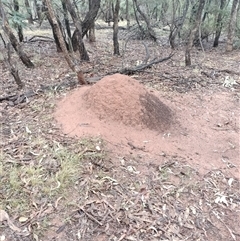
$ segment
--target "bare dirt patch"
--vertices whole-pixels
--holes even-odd
[[[82,87],[69,94],[58,103],[56,111],[54,115],[65,134],[75,137],[94,136],[99,136],[108,142],[109,150],[114,153],[115,157],[120,155],[137,155],[144,159],[148,163],[160,164],[164,162],[166,156],[178,156],[185,159],[188,163],[196,168],[203,174],[213,169],[224,168],[232,168],[234,175],[238,177],[239,167],[239,151],[238,138],[239,124],[238,115],[239,111],[238,100],[234,93],[222,92],[208,92],[204,93],[198,92],[183,95],[175,93],[174,95],[152,91],[152,93],[133,79],[126,76],[117,74],[112,76],[105,77],[94,86],[88,87]],[[140,170],[145,171],[139,165]]]

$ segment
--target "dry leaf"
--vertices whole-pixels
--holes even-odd
[[[20,229],[14,225],[10,219],[8,214],[4,210],[0,210],[0,220],[1,222],[6,221],[7,221],[8,225],[12,230],[17,232],[21,232],[21,229]]]
[[[235,179],[231,178],[228,180],[228,185],[231,187],[234,180]]]
[[[23,223],[27,221],[29,219],[26,217],[20,217],[19,220],[19,222]]]
[[[186,208],[185,212],[184,213],[184,221],[186,221],[188,219],[190,211],[189,208]]]
[[[32,133],[28,127],[27,125],[25,128],[27,133],[30,134]]]
[[[2,241],[6,240],[5,237],[6,239],[5,235],[1,235],[0,237],[0,241]]]
[[[39,240],[37,235],[34,233],[33,236],[34,240],[38,241]]]
[[[101,150],[100,146],[96,146],[96,150],[98,151],[102,151]]]

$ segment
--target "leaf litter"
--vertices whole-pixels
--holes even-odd
[[[165,162],[158,165],[154,164],[146,164],[141,158],[126,155],[117,163],[108,158],[109,150],[104,147],[104,141],[97,138],[78,141],[65,135],[56,127],[52,118],[52,113],[56,96],[67,91],[61,89],[49,89],[48,92],[29,99],[28,102],[15,105],[5,102],[1,102],[1,150],[0,175],[1,179],[0,188],[0,206],[1,210],[0,227],[1,240],[119,240],[240,240],[239,225],[240,197],[240,186],[239,179],[232,175],[230,166],[224,169],[217,169],[210,171],[203,175],[187,163],[185,159],[180,156],[172,156],[165,154]],[[140,79],[150,79],[144,83],[153,88],[183,93],[200,88],[222,88],[223,79],[227,76],[220,70],[211,75],[215,63],[210,55],[210,67],[200,66],[211,77],[203,78],[200,72],[188,71],[178,66],[182,58],[169,61],[161,70],[154,67],[154,72],[163,78],[160,83],[152,73],[145,72],[136,76]],[[23,68],[23,73],[26,77],[26,88],[38,88],[40,83],[48,86],[49,76],[53,84],[63,81],[71,81],[71,76],[65,75],[66,69],[64,62],[59,63],[59,58],[52,45],[50,50],[52,54],[51,65],[45,65],[43,60],[39,62],[39,66],[32,74]],[[113,67],[110,63],[121,65],[118,59],[102,53],[107,56],[92,67],[95,74],[99,69],[103,75]],[[18,93],[6,70],[2,69],[1,76],[4,76],[4,93]],[[139,60],[144,54],[137,56],[133,55],[132,64]],[[143,174],[141,170],[141,166],[147,166],[149,172]],[[28,236],[22,236],[18,233],[25,229]],[[134,40],[132,46],[133,51],[138,45]],[[164,53],[165,49],[159,49],[158,54]],[[91,63],[85,65],[86,69],[90,67]],[[106,43],[98,43],[104,47]],[[44,71],[47,76],[41,76]]]

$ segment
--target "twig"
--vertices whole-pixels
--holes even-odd
[[[79,209],[84,212],[89,219],[97,223],[101,226],[102,226],[104,225],[100,222],[90,214],[87,212],[82,208]]]

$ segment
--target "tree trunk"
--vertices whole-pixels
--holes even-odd
[[[120,0],[116,0],[116,2],[114,10],[114,16],[113,33],[113,37],[114,51],[114,55],[120,55],[119,49],[118,34],[118,22],[119,14],[120,4]]]
[[[147,29],[149,37],[152,39],[156,42],[157,40],[156,35],[150,24],[150,21],[140,8],[138,4],[137,0],[133,0],[133,1],[135,4],[137,10],[144,20],[147,26]]]
[[[232,8],[231,13],[228,29],[227,42],[226,47],[226,51],[229,52],[233,50],[233,43],[235,31],[237,16],[239,2],[240,0],[233,0]]]
[[[20,89],[22,89],[24,87],[24,83],[21,80],[18,73],[18,70],[15,65],[11,63],[11,54],[10,43],[8,43],[7,48],[7,56],[9,57],[5,58],[5,60],[7,65],[11,73],[14,78],[15,81],[19,88]]]
[[[53,20],[50,15],[49,11],[47,11],[46,14],[48,21],[52,29],[53,36],[55,41],[57,52],[61,52],[63,51],[61,47],[60,41],[58,37],[58,32],[57,34],[58,30],[57,27],[54,23]]]
[[[226,2],[226,0],[221,0],[220,4],[220,8],[217,16],[216,29],[214,42],[213,47],[218,47],[219,41],[220,36],[221,34],[223,23],[223,10],[225,6]]]
[[[111,24],[112,19],[113,20],[112,5],[112,1],[111,0],[107,0],[107,4],[106,2],[107,6],[106,13],[106,20],[105,20],[108,24],[109,27]]]
[[[3,8],[2,1],[0,0],[0,15],[2,19],[2,27],[4,31],[8,37],[13,47],[21,60],[25,66],[29,68],[33,68],[34,66],[34,65],[26,54],[22,49],[21,46],[18,41],[10,27],[8,22]]]
[[[86,82],[84,79],[82,71],[80,71],[76,69],[73,61],[69,54],[65,43],[62,34],[61,30],[56,17],[53,9],[51,4],[51,0],[43,0],[46,5],[48,9],[49,17],[50,17],[56,31],[57,37],[58,37],[60,46],[63,52],[65,58],[70,68],[75,72],[76,72],[77,76],[78,79],[81,84],[86,84]]]
[[[179,34],[180,36],[180,32],[182,28],[186,18],[189,6],[189,0],[185,0],[184,6],[183,7],[183,11],[181,19],[177,20],[176,19],[175,17],[172,22],[173,30],[172,28],[169,36],[169,39],[170,45],[172,49],[175,49],[176,46],[175,43],[176,36]]]
[[[36,13],[39,23],[41,20],[42,10],[41,6],[38,2],[37,0],[34,0],[34,4],[36,9]]]
[[[24,36],[23,38],[23,33],[22,26],[21,25],[17,23],[16,26],[17,24],[17,29],[18,37],[20,42],[23,42]],[[19,4],[18,0],[14,0],[14,10],[17,12],[19,12]]]
[[[176,14],[177,10],[176,7],[175,0],[172,0],[172,20],[170,26],[170,30],[169,39],[170,45],[172,49],[175,49],[175,36],[174,32],[177,32],[177,26],[178,24],[176,18]]]
[[[201,18],[205,3],[205,0],[199,0],[199,4],[197,9],[195,19],[194,16],[191,16],[192,22],[192,30],[191,28],[189,39],[186,47],[185,54],[185,64],[186,66],[190,66],[191,64],[191,51],[193,44],[194,39],[196,32],[197,31],[199,27],[201,22]]]
[[[160,17],[161,15],[160,19],[163,23],[165,25],[169,24],[168,23],[168,22],[167,18],[168,20],[167,14],[169,7],[169,1],[167,0],[161,2],[161,6]]]
[[[57,52],[61,52],[63,51],[61,47],[60,41],[58,35],[58,31],[57,27],[58,25],[61,32],[61,36],[64,37],[64,41],[67,49],[70,50],[69,45],[66,40],[64,31],[63,31],[61,23],[59,19],[54,15],[56,19],[58,24],[56,26],[54,23],[52,17],[51,17],[49,12],[47,6],[44,6],[43,9],[43,11],[46,15],[48,21],[52,29],[53,36],[55,41]],[[43,1],[43,4],[45,4],[45,1]]]
[[[70,0],[64,0],[66,4],[68,10],[71,16],[73,21],[76,28],[73,35],[75,35],[77,40],[76,43],[78,44],[77,47],[79,51],[81,60],[89,61],[89,56],[85,48],[82,37],[82,26],[81,26],[79,18],[78,18],[76,13]],[[74,42],[73,44],[72,43],[74,49]]]
[[[129,0],[126,0],[126,14],[127,28],[128,30],[130,27],[130,22],[129,9]]]
[[[89,28],[89,40],[90,42],[94,42],[96,41],[95,32],[95,19],[94,19],[91,24]],[[89,11],[91,11],[94,0],[89,0]]]
[[[90,7],[88,12],[85,17],[82,23],[82,37],[84,37],[88,31],[93,25],[97,16],[100,6],[100,4],[101,0],[88,0],[92,2],[91,3],[89,6]]]
[[[31,8],[28,0],[25,0],[25,4],[27,11],[28,15],[28,19],[27,17],[29,23],[32,24],[33,24],[33,20]]]
[[[95,23],[93,22],[89,29],[89,42],[96,42],[95,29]]]
[[[58,40],[58,43],[60,48],[63,52],[65,58],[70,68],[74,71],[75,71],[75,67],[69,54],[63,38],[61,30],[56,17],[54,11],[52,7],[51,2],[50,0],[43,0],[46,5],[48,9],[48,16],[51,23],[52,29],[53,27],[53,31],[56,35]]]
[[[65,1],[63,0],[61,0],[62,4],[63,11],[64,15],[64,20],[67,33],[69,40],[71,40],[71,31],[69,22],[68,13],[68,12]]]
[[[145,35],[144,30],[140,24],[137,14],[137,11],[135,5],[133,5],[134,14],[135,18],[136,21],[140,31],[141,37],[143,39]]]

